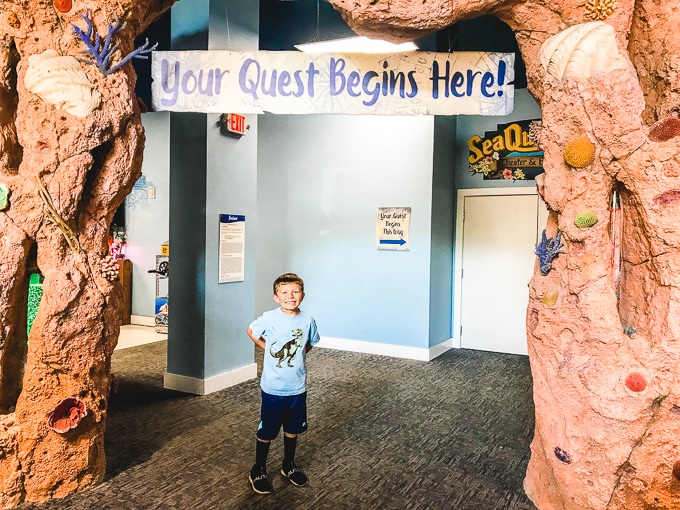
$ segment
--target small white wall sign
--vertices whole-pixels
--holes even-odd
[[[411,211],[411,207],[386,207],[378,209],[376,228],[376,241],[378,250],[392,250],[409,251],[409,230]]]
[[[219,266],[218,270],[219,276],[219,283],[226,283],[244,281],[245,236],[245,215],[224,214],[220,214],[220,228],[219,233],[220,237],[219,246]]]

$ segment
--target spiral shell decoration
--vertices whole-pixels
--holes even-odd
[[[568,143],[564,150],[564,160],[571,168],[585,168],[593,163],[595,154],[595,146],[587,136],[583,135],[575,139]]]
[[[596,21],[580,24],[570,27],[544,41],[540,53],[540,62],[549,74],[561,81],[564,77],[570,76],[578,80],[584,80],[598,73],[607,73],[619,69],[626,69],[629,64],[627,58],[621,54],[617,45],[615,29],[610,25],[601,21]]]
[[[585,8],[585,18],[592,21],[597,21],[606,19],[616,8],[618,0],[587,0]]]
[[[594,210],[591,209],[580,212],[575,218],[574,223],[578,228],[587,228],[591,227],[597,223],[598,219],[597,215]]]
[[[76,58],[71,56],[61,56],[54,50],[49,49],[40,54],[31,55],[28,59],[29,65],[24,78],[24,84],[29,91],[37,95],[43,100],[77,117],[85,117],[101,105],[101,96],[88,79]]]

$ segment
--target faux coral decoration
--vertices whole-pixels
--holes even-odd
[[[556,304],[559,296],[559,290],[556,288],[551,288],[546,290],[542,297],[542,301],[545,306],[550,307]]]
[[[585,168],[593,163],[595,154],[595,146],[587,136],[583,135],[573,140],[565,147],[564,154],[564,160],[571,168]]]
[[[645,390],[647,386],[647,382],[645,377],[641,373],[637,372],[632,372],[626,377],[625,382],[626,387],[630,390],[634,392],[641,392]]]
[[[119,48],[119,43],[112,44],[112,37],[125,26],[125,23],[121,23],[117,16],[114,24],[108,26],[108,31],[104,41],[95,30],[88,9],[85,15],[81,15],[87,25],[87,33],[75,24],[71,24],[73,28],[73,32],[84,42],[88,49],[80,53],[89,54],[95,59],[93,60],[78,58],[80,62],[94,65],[106,76],[115,73],[133,58],[148,59],[146,55],[151,52],[157,47],[158,43],[149,48],[148,46],[149,42],[148,37],[143,45],[124,57],[116,64],[111,67],[111,61],[115,52]]]
[[[613,12],[617,5],[618,0],[587,0],[585,8],[585,18],[591,21],[598,21],[606,19]]]
[[[8,14],[7,18],[7,22],[9,26],[16,29],[20,28],[21,24],[17,14],[12,11],[11,10]]]
[[[557,458],[562,462],[566,464],[570,464],[571,462],[571,458],[569,454],[565,451],[559,447],[555,447],[554,452]]]
[[[70,11],[72,8],[72,0],[54,0],[54,5],[56,10],[62,13],[66,13]]]
[[[680,190],[677,189],[673,189],[660,194],[655,196],[653,200],[655,204],[660,205],[667,205],[680,200]]]
[[[9,199],[10,191],[8,187],[4,183],[0,183],[0,211],[6,210],[9,206]]]
[[[118,263],[111,255],[107,255],[102,261],[102,273],[105,278],[110,281],[114,281],[118,279],[119,273],[120,268]]]
[[[24,76],[24,84],[29,91],[38,96],[43,100],[77,117],[85,117],[101,106],[101,94],[92,84],[76,58],[72,56],[61,56],[54,49],[49,49],[40,54],[33,54],[28,57],[28,67]]]
[[[563,245],[561,242],[561,232],[559,229],[554,237],[548,239],[545,228],[542,233],[542,238],[535,248],[535,253],[539,259],[539,267],[542,275],[546,276],[551,269],[551,262],[558,254],[566,252],[561,251]]]
[[[597,223],[598,219],[597,215],[594,210],[589,209],[579,213],[575,218],[574,223],[578,228],[587,228],[591,227]]]
[[[543,127],[542,125],[542,121],[538,120],[534,120],[529,123],[529,128],[528,135],[529,141],[533,143],[536,147],[541,148],[541,136]]]
[[[674,463],[672,471],[673,476],[678,480],[680,480],[680,461],[678,461]]]
[[[570,77],[578,81],[587,79],[596,74],[605,74],[617,70],[629,68],[629,60],[620,52],[616,39],[616,31],[613,26],[601,21],[592,21],[571,26],[545,40],[541,47],[539,58],[542,65],[546,72],[559,80]]]
[[[84,403],[75,397],[71,397],[63,400],[48,415],[48,426],[53,430],[62,434],[76,427],[87,414],[87,411]]]
[[[652,125],[649,132],[648,137],[651,141],[658,142],[663,142],[680,135],[680,118],[676,117],[668,117],[659,120]]]

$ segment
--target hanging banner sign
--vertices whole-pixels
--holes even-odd
[[[245,114],[269,112],[277,114],[294,114],[451,115],[460,114],[498,116],[511,114],[514,104],[514,53],[459,52],[451,53],[416,52],[392,54],[308,54],[300,52],[257,51],[253,52],[209,51],[155,51],[152,55],[152,102],[155,111],[197,112],[214,113],[234,112]]]

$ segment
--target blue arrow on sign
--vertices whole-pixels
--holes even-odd
[[[403,239],[381,239],[378,244],[392,244],[403,245],[407,242]]]

